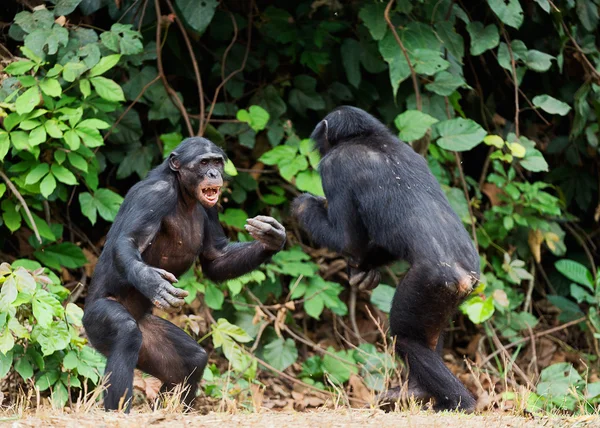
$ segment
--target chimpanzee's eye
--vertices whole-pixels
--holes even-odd
[[[208,162],[207,160],[201,160],[201,165],[205,166],[209,163]]]
[[[223,165],[223,160],[221,159],[217,159],[214,161],[216,165],[221,166]]]

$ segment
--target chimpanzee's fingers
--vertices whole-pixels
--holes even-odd
[[[164,291],[165,289],[166,293],[172,296],[179,298],[183,298],[188,296],[190,294],[186,290],[175,287],[169,284],[165,284]]]
[[[371,290],[375,288],[379,285],[380,278],[380,274],[379,272],[375,270],[370,270],[367,275],[365,279],[363,280],[359,286],[359,289],[363,291],[367,290]]]
[[[273,227],[270,224],[263,222],[254,218],[249,218],[251,219],[247,219],[247,225],[249,225],[261,230],[265,233]]]
[[[171,273],[163,269],[155,268],[156,271],[165,279],[171,283],[175,283],[178,282],[177,278]]]
[[[173,311],[174,307],[173,309],[170,304],[163,298],[160,296],[158,296],[154,298],[153,303],[155,306],[165,311],[169,312]]]
[[[362,283],[367,273],[368,272],[360,271],[357,273],[353,273],[351,274],[349,282],[351,286],[355,286]]]
[[[257,228],[247,224],[246,226],[245,224],[245,229],[253,238],[258,239],[263,237],[264,236],[264,232],[261,230]]]
[[[266,223],[270,225],[274,228],[278,230],[285,230],[285,229],[282,224],[278,222],[275,218],[269,216],[265,216],[259,215],[254,218],[254,220],[257,220]]]
[[[177,310],[178,309],[182,307],[185,303],[186,302],[182,299],[176,297],[166,292],[162,295],[162,297],[168,304],[168,305]]]

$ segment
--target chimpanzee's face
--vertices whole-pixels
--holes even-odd
[[[218,201],[223,183],[223,171],[225,159],[222,153],[216,151],[207,151],[197,156],[187,163],[180,163],[177,157],[173,157],[170,161],[170,165],[171,169],[178,172],[178,179],[185,190],[196,198],[204,207],[209,208],[214,206]]]
[[[218,201],[223,183],[223,176],[224,160],[223,156],[218,153],[208,153],[198,157],[197,160],[190,164],[186,169],[189,169],[190,179],[188,182],[192,187],[197,200],[204,206],[209,208],[215,205]]]

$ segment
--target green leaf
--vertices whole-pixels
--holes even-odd
[[[67,157],[71,165],[80,170],[84,172],[88,172],[88,165],[86,160],[80,155],[74,152],[71,151],[67,153]]]
[[[441,71],[446,69],[450,66],[449,62],[442,58],[440,51],[429,49],[415,49],[409,57],[416,73],[427,75],[433,75]]]
[[[494,301],[491,297],[484,300],[481,296],[474,296],[463,303],[460,308],[469,318],[473,323],[478,324],[482,323],[490,318],[495,313]]]
[[[279,370],[282,371],[286,369],[296,362],[298,356],[298,352],[294,341],[289,338],[285,340],[282,338],[277,338],[264,346],[264,350],[263,354],[267,363]]]
[[[206,305],[210,308],[216,310],[221,310],[224,300],[224,295],[222,291],[213,284],[207,283],[206,286],[204,298]]]
[[[294,176],[299,172],[304,170],[308,168],[308,162],[306,156],[298,156],[290,160],[283,161],[278,164],[280,171],[280,175],[287,180],[291,181]]]
[[[315,195],[322,196],[324,197],[324,192],[322,187],[322,183],[320,175],[317,171],[311,170],[306,170],[298,173],[296,177],[295,184],[299,190],[311,193]]]
[[[0,290],[0,308],[4,313],[8,313],[8,309],[17,298],[18,293],[17,284],[14,275],[10,275],[4,282]]]
[[[125,101],[124,93],[121,87],[117,83],[112,80],[99,76],[89,78],[89,80],[100,97],[108,101],[117,102],[121,101]]]
[[[80,204],[83,214],[90,219],[91,223],[95,225],[96,217],[96,212],[98,212],[103,219],[112,222],[116,216],[123,200],[121,196],[108,189],[98,189],[94,194],[94,196],[86,192],[79,195]]]
[[[94,128],[84,127],[78,127],[74,130],[88,148],[93,148],[98,147],[104,145],[104,141],[101,134],[98,130]]]
[[[371,296],[370,300],[372,304],[373,304],[381,310],[387,313],[390,313],[391,306],[396,289],[388,285],[381,284],[373,290]]]
[[[285,145],[281,145],[276,147],[271,150],[264,153],[258,160],[263,163],[267,165],[275,165],[279,163],[284,160],[290,159],[295,157],[298,151],[297,148]]]
[[[36,183],[42,179],[48,173],[50,169],[49,165],[47,163],[43,163],[38,165],[27,174],[25,181],[26,184],[32,184]]]
[[[79,82],[79,87],[84,99],[91,95],[91,88],[90,81],[87,79],[81,79]]]
[[[2,218],[6,227],[12,232],[14,232],[21,227],[21,216],[17,208],[11,200],[5,199],[2,203],[2,207],[3,211]]]
[[[5,354],[12,350],[14,346],[15,342],[14,343],[14,338],[7,325],[6,327],[2,328],[0,326],[0,355]]]
[[[232,324],[227,320],[223,318],[218,318],[216,325],[211,326],[214,333],[220,335],[221,337],[225,336],[233,338],[236,342],[245,343],[249,342],[253,340],[251,336],[249,335],[240,327]],[[218,347],[223,343],[218,340],[215,340],[215,346]]]
[[[327,350],[344,360],[348,362],[346,363],[328,354],[323,355],[323,369],[330,377],[331,381],[341,384],[347,382],[350,378],[351,374],[358,374],[358,369],[355,364],[356,362],[352,356],[353,352],[351,351],[341,351],[335,352],[330,346]]]
[[[567,104],[548,95],[539,95],[534,97],[532,101],[535,106],[538,107],[551,114],[557,114],[563,116],[565,116],[572,108]]]
[[[98,76],[103,74],[107,71],[114,67],[119,61],[122,55],[118,54],[114,54],[101,58],[100,61],[95,66],[90,69],[89,74],[90,77]]]
[[[224,166],[224,173],[230,177],[234,177],[238,175],[238,172],[235,166],[231,160],[232,159],[227,159],[227,160]]]
[[[81,62],[68,62],[64,67],[62,71],[63,79],[68,82],[74,82],[87,68],[85,64]]]
[[[63,367],[64,368],[68,370],[72,370],[76,368],[79,361],[79,359],[76,352],[74,351],[69,351],[65,356],[62,363]]]
[[[369,30],[373,39],[376,40],[381,40],[385,34],[388,27],[384,18],[385,4],[383,3],[366,4],[359,12],[359,17],[363,20],[364,24]]]
[[[39,104],[40,100],[40,95],[39,88],[36,86],[31,87],[16,99],[16,104],[15,102],[16,109],[17,114],[24,114],[29,113]]]
[[[393,34],[391,32],[387,32],[384,38],[380,40],[378,44],[379,50],[383,58],[389,65],[389,72],[391,85],[393,90],[392,95],[396,95],[400,84],[409,77],[411,73],[408,64],[395,39]]]
[[[312,317],[318,320],[325,307],[325,303],[321,294],[313,294],[304,302],[304,308],[307,314]]]
[[[53,164],[51,168],[52,173],[59,181],[68,185],[77,185],[77,180],[74,174],[66,168],[62,166],[57,164]]]
[[[594,282],[592,273],[583,265],[575,261],[566,259],[562,259],[555,263],[555,267],[559,272],[572,281],[573,281],[590,289],[590,291],[594,291]]]
[[[82,325],[83,311],[80,307],[73,303],[69,302],[65,308],[65,313],[68,322],[72,325],[81,327]]]
[[[29,137],[29,142],[31,146],[37,146],[47,141],[47,134],[44,125],[40,125],[31,131]]]
[[[39,376],[36,382],[36,387],[41,391],[47,390],[51,386],[58,380],[60,376],[60,372],[56,370],[51,370],[39,374]]]
[[[71,14],[82,1],[83,0],[56,0],[55,5],[54,12],[55,16],[67,15]]]
[[[217,0],[203,0],[199,2],[196,0],[176,0],[175,4],[182,14],[178,14],[189,27],[200,34],[204,33],[205,30],[212,20],[218,3]]]
[[[516,29],[519,29],[523,22],[524,16],[519,0],[487,0],[487,2],[490,7],[502,22],[507,25]]]
[[[79,135],[73,130],[69,130],[64,133],[63,137],[68,147],[72,150],[78,150],[80,146],[81,142]]]
[[[590,32],[594,32],[598,26],[599,18],[598,5],[596,2],[587,0],[577,0],[576,6],[576,10],[578,17],[582,24],[585,29]]]
[[[461,63],[464,55],[464,41],[461,35],[457,33],[453,25],[450,21],[441,21],[436,24],[435,27],[437,34],[440,38],[444,44],[444,46],[448,51],[451,54]]]
[[[45,265],[58,270],[62,267],[73,269],[80,267],[87,263],[87,259],[79,247],[69,242],[65,242],[49,246],[43,250],[34,251],[34,256]]]
[[[41,90],[47,95],[53,97],[59,97],[62,93],[62,89],[57,79],[50,79],[46,78],[41,81],[39,85]]]
[[[349,83],[356,88],[359,87],[361,80],[360,63],[361,47],[359,42],[350,38],[346,38],[341,46],[342,63]]]
[[[552,63],[553,56],[536,50],[528,50],[524,60],[527,67],[532,70],[538,72],[545,72],[551,67]]]
[[[44,290],[38,290],[34,296],[32,303],[32,310],[38,325],[44,328],[48,328],[53,321],[53,317],[58,317],[62,316],[64,311],[60,302],[51,294]]]
[[[54,119],[48,119],[44,124],[45,129],[48,134],[49,135],[53,138],[59,139],[58,138],[63,138],[63,134],[61,130],[58,125],[58,122]]]
[[[505,143],[505,142],[500,136],[494,135],[487,135],[483,140],[483,142],[487,145],[495,146],[496,148],[500,149],[504,147]]]
[[[110,128],[110,124],[102,120],[93,118],[91,119],[86,119],[77,124],[76,128],[83,128],[102,129],[106,129]]]
[[[253,105],[247,110],[242,109],[238,111],[236,115],[237,119],[241,121],[249,124],[252,129],[256,132],[263,130],[268,122],[270,117],[269,113],[265,109],[257,105]]]
[[[6,351],[0,352],[0,379],[4,379],[8,373],[12,366],[13,360],[13,351],[10,350]]]
[[[499,34],[496,25],[492,24],[484,27],[482,23],[477,21],[473,21],[466,25],[469,33],[471,41],[470,44],[470,53],[475,56],[480,55],[486,51],[495,48],[499,42]]]
[[[429,115],[416,110],[408,110],[397,116],[394,122],[396,126],[400,131],[399,136],[401,140],[411,142],[421,138],[425,135],[427,131],[433,124],[438,122],[437,119]]]
[[[10,139],[9,134],[0,131],[0,161],[3,161],[10,148]]]
[[[470,150],[479,144],[488,133],[482,127],[472,120],[460,118],[455,119],[447,120],[437,123],[436,128],[441,137],[438,140],[438,145],[446,150],[461,151],[465,151]]]
[[[4,70],[4,72],[10,75],[22,75],[32,69],[35,65],[34,61],[28,60],[14,62],[8,65]]]
[[[26,381],[30,379],[33,375],[34,371],[32,366],[29,360],[25,356],[21,356],[15,363],[15,369],[22,379]]]
[[[434,82],[427,84],[426,87],[429,90],[439,95],[444,96],[450,96],[457,88],[466,86],[465,81],[460,77],[450,73],[446,71],[443,71],[435,75]]]

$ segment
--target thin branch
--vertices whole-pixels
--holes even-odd
[[[488,326],[489,330],[493,332],[492,339],[494,343],[500,350],[511,364],[513,369],[527,384],[531,389],[531,390],[535,390],[535,386],[528,377],[516,363],[498,337],[497,333],[493,328],[488,321]]]
[[[184,26],[180,18],[176,14],[173,6],[170,0],[165,0],[170,10],[177,18],[175,20],[181,32],[189,52],[190,58],[191,58],[195,76],[197,83],[198,92],[200,107],[200,114],[198,130],[198,135],[202,136],[204,127],[204,120],[205,106],[204,101],[203,86],[198,64],[191,42]]]
[[[104,136],[103,139],[106,141],[109,136],[111,135],[115,128],[120,122],[124,117],[142,97],[148,88],[158,81],[161,77],[157,75],[154,79],[145,85],[140,92],[132,102],[120,116],[113,124],[109,130]]]
[[[214,94],[209,111],[207,115],[204,127],[206,128],[207,124],[210,122],[211,118],[217,99],[218,95],[220,91],[229,80],[237,74],[241,72],[245,68],[249,53],[251,43],[252,35],[252,27],[253,21],[252,4],[249,12],[248,23],[247,40],[247,44],[243,60],[241,66],[237,69],[231,72],[217,87]]]
[[[580,318],[569,322],[559,326],[555,327],[549,329],[535,334],[534,337],[536,339],[542,337],[546,335],[551,334],[569,327],[580,323],[586,320],[586,317],[582,317]],[[528,341],[532,341],[530,337],[525,337],[510,343],[504,346],[504,349],[507,350],[517,346]],[[493,358],[504,351],[502,350],[498,350],[490,354],[478,365],[482,366],[484,365]]]
[[[462,163],[459,154],[455,150],[454,154],[460,177],[464,194],[466,199],[469,214],[471,222],[472,234],[477,253],[479,251],[478,242],[476,232],[475,219],[471,205],[469,201],[470,201],[466,180],[464,174],[461,163]]]
[[[391,30],[397,43],[401,50],[406,60],[411,73],[411,76],[416,99],[416,106],[419,111],[423,110],[422,109],[422,100],[419,88],[417,76],[409,58],[408,53],[404,45],[390,19],[389,14],[391,7],[395,0],[390,0],[385,9],[384,13],[384,17],[388,26]]]
[[[503,27],[503,34],[505,39],[507,43],[507,48],[509,53],[511,65],[512,73],[512,77],[514,85],[514,93],[515,113],[515,117],[514,121],[515,125],[515,134],[518,140],[520,135],[519,126],[519,115],[520,111],[519,102],[519,86],[518,79],[516,71],[516,64],[513,53],[510,40],[507,33]]]
[[[570,224],[566,223],[564,225],[567,230],[572,234],[581,246],[589,260],[592,272],[595,279],[597,275],[597,270],[596,265],[594,261],[594,257],[588,247],[585,241]]]
[[[190,120],[189,116],[183,104],[175,91],[169,84],[164,71],[162,60],[161,30],[161,19],[160,0],[155,0],[156,16],[157,20],[156,37],[156,41],[157,63],[158,73],[169,96],[174,105],[179,109],[185,122],[189,136],[194,136],[194,132]]]
[[[32,228],[37,239],[40,244],[42,244],[42,239],[37,228],[36,224],[34,220],[27,204],[22,196],[10,180],[4,173],[1,169],[0,172],[0,176],[5,182],[14,195],[15,195],[25,210],[27,216],[30,221]]]

